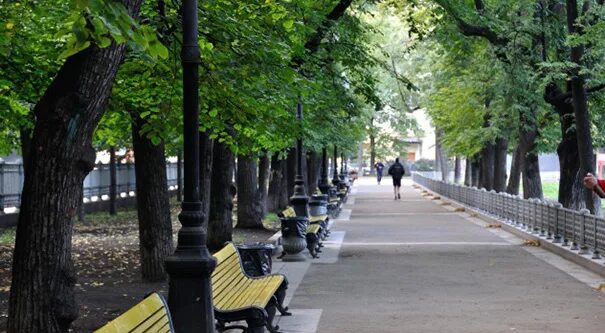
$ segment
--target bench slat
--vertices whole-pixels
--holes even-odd
[[[307,227],[307,233],[311,233],[315,234],[319,232],[320,228],[320,225],[316,224],[312,224]]]
[[[321,222],[326,220],[327,219],[327,215],[323,214],[325,215],[319,215],[311,216],[310,218],[310,222],[312,223],[317,222]]]
[[[277,291],[285,279],[282,275],[273,275],[255,278],[248,277],[243,271],[240,261],[239,253],[233,244],[229,243],[222,249],[214,255],[217,259],[217,267],[212,276],[213,300],[215,309],[222,311],[230,311],[249,308],[254,306],[264,308],[270,302],[271,298]]]
[[[141,333],[145,332],[162,333],[174,332],[170,319],[167,307],[159,294],[155,293],[149,296],[139,303],[134,306],[118,317],[96,331],[94,333]]]
[[[214,298],[216,306],[218,307],[222,307],[226,304],[229,304],[232,300],[235,297],[243,291],[250,286],[250,281],[244,275],[239,275],[232,280],[233,284],[225,287],[221,289],[217,289],[218,293]]]

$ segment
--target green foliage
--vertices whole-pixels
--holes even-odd
[[[158,40],[154,29],[147,25],[141,25],[131,17],[122,3],[111,0],[72,0],[70,4],[70,13],[55,36],[66,42],[63,51],[59,54],[59,58],[66,58],[87,48],[93,43],[102,48],[109,46],[112,42],[121,43],[129,43],[133,48],[145,50],[154,58],[167,58],[169,52]]]
[[[434,164],[435,166],[434,160],[422,159],[415,161],[414,164],[417,171],[434,171]]]
[[[35,4],[30,2],[20,1],[0,1],[0,154],[4,154],[20,147],[19,135],[23,131],[27,131],[33,127],[33,116],[30,111],[38,100],[62,63],[56,59],[62,43],[54,36],[57,30],[57,22],[61,22],[69,10],[66,2],[50,1]]]

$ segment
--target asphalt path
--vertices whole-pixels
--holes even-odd
[[[602,293],[528,251],[520,241],[505,237],[468,217],[468,213],[457,213],[440,202],[423,197],[420,191],[412,188],[409,180],[404,182],[401,200],[393,200],[392,188],[386,180],[378,187],[370,178],[363,178],[357,186],[349,219],[336,221],[332,229],[340,233],[342,241],[335,249],[334,260],[319,261],[305,266],[304,275],[291,296],[290,307],[301,313],[297,320],[305,320],[304,315],[319,317],[314,331],[324,333],[365,332],[473,332],[479,333],[500,332],[605,332],[605,301]],[[310,332],[308,328],[283,330],[290,332]]]

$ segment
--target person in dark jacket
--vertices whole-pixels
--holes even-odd
[[[377,179],[378,185],[380,185],[383,174],[384,165],[382,162],[378,161],[374,166],[374,167],[376,170]]]
[[[401,183],[401,179],[405,174],[405,170],[403,165],[399,162],[399,158],[396,158],[396,160],[394,164],[390,166],[388,170],[388,174],[392,176],[394,189],[394,199],[396,200],[401,198],[400,193]]]

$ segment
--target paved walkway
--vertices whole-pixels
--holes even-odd
[[[295,316],[281,318],[279,323],[284,333],[405,332],[475,332],[480,333],[503,332],[605,332],[605,300],[602,293],[590,287],[601,283],[603,279],[541,249],[524,246],[521,240],[499,229],[486,228],[485,224],[466,213],[455,213],[451,207],[441,205],[441,201],[430,200],[421,196],[421,192],[412,188],[409,180],[405,182],[401,201],[394,201],[387,179],[378,187],[367,177],[358,183],[344,213],[332,226],[333,234],[320,259],[299,263],[274,263],[275,270],[284,272],[291,282],[288,300]]]

